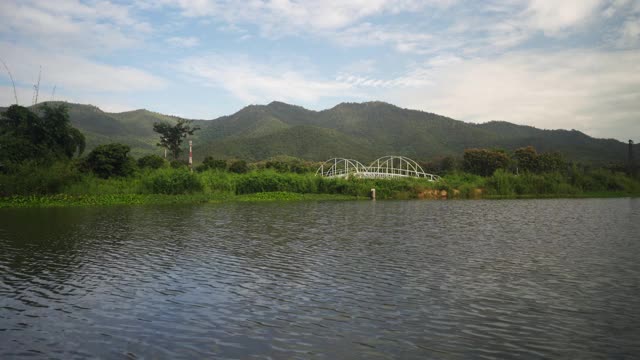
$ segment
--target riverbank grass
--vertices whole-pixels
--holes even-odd
[[[548,198],[613,197],[640,196],[640,181],[618,173],[598,171],[587,174],[562,174],[558,173],[540,174],[515,174],[500,170],[488,177],[459,172],[448,174],[436,182],[413,178],[379,179],[359,179],[325,178],[309,173],[302,174],[277,172],[271,169],[259,170],[238,174],[222,170],[211,170],[193,173],[184,168],[164,168],[154,170],[146,169],[128,177],[99,178],[89,173],[79,173],[61,180],[57,176],[59,171],[41,171],[36,187],[31,188],[20,181],[34,181],[17,177],[0,176],[0,203],[0,207],[36,207],[165,204],[208,203],[230,201],[309,201],[368,199],[372,188],[376,188],[376,198],[380,200],[391,199],[465,199]]]

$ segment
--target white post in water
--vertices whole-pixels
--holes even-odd
[[[193,165],[192,167],[193,162],[192,153],[192,142],[193,141],[189,140],[189,165],[191,173],[193,170]]]
[[[376,200],[376,189],[374,188],[372,188],[370,192],[371,198],[372,200]]]

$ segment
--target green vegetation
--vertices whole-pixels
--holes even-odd
[[[144,169],[144,168],[157,169],[164,167],[168,165],[167,161],[163,158],[157,155],[147,155],[138,159],[137,164],[139,168]]]
[[[199,127],[195,126],[192,127],[192,120],[179,119],[175,125],[166,121],[157,122],[153,124],[153,130],[160,135],[160,141],[157,145],[167,149],[172,155],[175,160],[177,160],[182,150],[181,146],[184,139],[189,135],[193,135],[195,131],[199,130]]]
[[[85,139],[83,134],[77,129],[71,126],[67,109],[63,106],[50,107],[45,104],[39,108],[40,114],[33,112],[26,108],[18,105],[13,105],[4,112],[0,121],[0,163],[7,165],[11,164],[18,165],[26,161],[36,162],[43,165],[48,165],[57,160],[72,158],[76,153],[81,155],[85,147]]]
[[[430,113],[405,109],[381,102],[371,102],[359,104],[345,103],[323,111],[313,111],[279,102],[266,105],[250,105],[234,114],[210,121],[194,120],[193,125],[202,128],[193,135],[195,160],[201,162],[207,155],[217,159],[243,159],[249,162],[261,161],[284,155],[315,161],[323,161],[336,156],[344,156],[367,162],[388,154],[399,154],[418,160],[434,159],[438,157],[458,157],[468,148],[500,148],[510,151],[531,145],[542,152],[558,152],[571,161],[601,165],[625,160],[627,144],[611,139],[595,139],[575,130],[545,130],[503,122],[491,122],[483,124],[471,124]],[[106,113],[91,105],[68,104],[72,124],[85,134],[89,151],[98,145],[113,142],[122,143],[131,146],[131,154],[136,157],[159,152],[157,148],[158,134],[153,131],[153,124],[163,122],[174,126],[180,119],[144,110],[139,110],[121,113]]]
[[[115,176],[130,176],[135,170],[135,161],[128,155],[130,150],[129,146],[117,143],[99,145],[99,146],[92,150],[84,160],[84,167],[98,176],[103,178],[107,178]]]
[[[532,147],[519,148],[512,152],[499,149],[469,149],[459,158],[449,156],[426,163],[427,167],[438,167],[443,176],[441,181],[435,182],[415,178],[383,179],[330,179],[313,175],[319,163],[283,156],[249,164],[244,160],[226,160],[208,157],[192,172],[180,159],[169,162],[155,154],[135,159],[130,155],[130,146],[118,143],[98,145],[83,158],[78,157],[83,151],[83,134],[71,126],[64,106],[44,107],[37,114],[25,108],[12,106],[0,118],[1,157],[0,178],[0,207],[192,203],[196,202],[347,199],[367,199],[372,188],[376,189],[377,199],[560,197],[605,196],[640,196],[640,180],[620,171],[624,166],[594,167],[568,162],[557,152],[538,152]]]
[[[509,164],[509,156],[503,151],[495,151],[484,149],[469,149],[464,151],[463,162],[463,167],[465,171],[483,176],[489,176],[494,173],[497,169],[506,168]]]
[[[196,167],[196,171],[200,172],[208,170],[223,170],[227,169],[227,162],[224,160],[219,159],[215,159],[210,156],[206,156],[202,163]]]
[[[0,207],[27,206],[54,206],[183,203],[231,201],[368,199],[371,187],[376,189],[378,199],[498,198],[539,197],[640,196],[640,182],[623,174],[601,169],[586,171],[576,169],[568,174],[554,173],[540,174],[528,173],[514,174],[499,168],[492,176],[484,177],[463,172],[454,172],[444,176],[440,182],[429,182],[422,179],[405,178],[392,180],[374,179],[331,179],[319,177],[311,173],[298,174],[278,172],[272,169],[253,170],[242,174],[233,173],[225,170],[209,170],[191,173],[187,168],[142,169],[127,177],[102,178],[92,173],[79,173],[72,163],[57,163],[45,170],[36,171],[35,167],[25,166],[23,171],[12,175],[0,174],[0,190],[5,196],[0,198]]]

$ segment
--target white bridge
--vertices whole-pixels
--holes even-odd
[[[436,181],[440,179],[439,176],[425,172],[420,165],[413,160],[402,156],[385,156],[374,161],[368,166],[366,166],[356,160],[340,158],[334,158],[326,161],[316,170],[316,175],[332,178],[347,178],[351,177],[360,178],[381,178],[386,179],[390,178],[405,177],[424,178],[430,181]]]

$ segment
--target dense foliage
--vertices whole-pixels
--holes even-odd
[[[202,163],[196,167],[196,171],[200,172],[208,170],[223,170],[227,169],[227,162],[224,160],[219,159],[215,159],[210,156],[206,156],[208,157],[205,157]]]
[[[13,105],[0,115],[0,163],[5,163],[5,166],[22,163],[26,161],[36,162],[47,166],[56,160],[69,159],[76,155],[81,155],[85,147],[85,139],[83,134],[71,125],[66,106],[61,105],[51,106],[44,104],[39,107],[39,112],[35,112],[27,108],[17,105]]]
[[[369,162],[382,155],[399,154],[418,160],[429,160],[438,157],[459,157],[466,148],[503,148],[510,151],[531,145],[541,152],[558,151],[569,161],[601,165],[626,159],[626,144],[613,139],[595,139],[577,131],[557,130],[544,130],[502,122],[479,124],[466,123],[430,113],[405,109],[379,102],[356,104],[341,104],[325,111],[312,111],[296,106],[275,102],[265,106],[249,106],[234,114],[211,121],[193,121],[201,129],[193,135],[195,160],[199,162],[209,155],[219,159],[239,158],[252,162],[268,159],[280,155],[294,156],[306,160],[323,161],[336,156],[342,156]],[[131,146],[133,156],[155,153],[158,134],[152,131],[153,123],[164,122],[173,126],[179,119],[144,110],[108,114],[92,106],[69,104],[72,123],[87,136],[88,150],[102,143],[119,142]]]
[[[245,173],[249,171],[249,168],[247,162],[243,160],[235,160],[237,161],[233,161],[229,167],[229,171],[236,173],[241,174]]]
[[[58,162],[50,167],[41,167],[25,164],[17,174],[0,174],[0,192],[9,203],[27,204],[22,200],[9,200],[12,195],[30,195],[65,194],[81,202],[96,201],[95,196],[115,197],[117,203],[129,198],[133,204],[143,200],[134,196],[163,195],[193,195],[196,202],[220,199],[227,200],[253,194],[270,193],[324,194],[367,198],[371,188],[377,188],[377,199],[449,198],[594,196],[640,196],[640,181],[629,177],[622,173],[599,168],[572,166],[567,171],[538,174],[531,172],[514,173],[500,168],[490,176],[486,177],[463,172],[451,172],[438,182],[429,182],[422,179],[404,178],[392,180],[378,179],[328,179],[309,173],[280,172],[273,169],[256,169],[243,173],[234,173],[227,170],[208,170],[192,173],[186,168],[147,169],[134,172],[126,177],[103,177],[92,172],[80,173],[72,162]],[[268,199],[273,197],[260,195],[260,198]],[[272,198],[282,198],[281,194]]]
[[[147,155],[138,159],[137,162],[138,167],[142,169],[147,168],[154,169],[158,169],[167,166],[168,162],[162,157],[157,155]]]
[[[523,171],[535,173],[543,173],[560,171],[566,168],[566,164],[567,164],[562,155],[556,152],[550,152],[538,154],[533,146],[529,146],[527,147],[515,149],[513,158],[516,163],[518,171]]]
[[[498,169],[503,169],[508,167],[509,163],[509,156],[503,151],[497,151],[485,149],[469,149],[464,151],[463,162],[464,171],[483,176],[490,176]]]
[[[132,174],[135,170],[135,161],[129,155],[130,148],[126,145],[117,143],[112,143],[110,144],[100,145],[90,152],[84,161],[85,168],[96,174],[98,177],[107,178],[114,176],[127,176]]]
[[[197,168],[197,173],[190,172],[183,160],[174,159],[169,167],[166,160],[156,155],[144,156],[135,161],[130,154],[131,149],[127,144],[113,143],[98,145],[84,158],[74,159],[84,148],[84,136],[71,126],[66,108],[62,106],[42,106],[38,112],[12,105],[0,117],[0,160],[4,165],[0,170],[0,206],[30,204],[24,197],[30,197],[37,204],[59,204],[65,199],[74,204],[105,203],[95,197],[104,196],[116,203],[127,202],[160,201],[158,196],[173,196],[177,199],[196,199],[203,202],[212,199],[245,198],[252,195],[259,199],[301,198],[290,194],[327,194],[351,197],[368,197],[371,188],[376,188],[378,199],[510,197],[533,196],[640,195],[640,181],[623,173],[625,166],[587,166],[567,161],[557,152],[538,152],[531,146],[514,150],[467,149],[461,157],[450,155],[423,164],[427,170],[444,175],[441,181],[429,182],[424,179],[403,178],[391,180],[377,179],[329,179],[313,175],[318,164],[296,158],[282,156],[255,163],[239,160],[228,161],[208,156]],[[187,133],[197,130],[186,123],[178,121],[182,129],[178,146]],[[308,145],[312,140],[304,138],[303,128],[294,129],[300,143]],[[288,109],[279,105],[280,116]],[[375,117],[376,121],[386,119],[383,114]],[[354,109],[347,107],[340,110],[348,113]]]

